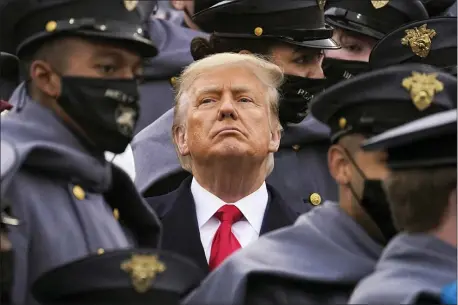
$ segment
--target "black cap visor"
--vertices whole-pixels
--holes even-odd
[[[99,22],[91,17],[86,19],[82,19],[55,21],[53,25],[54,29],[50,28],[46,31],[39,32],[33,35],[27,35],[28,39],[23,40],[21,44],[17,48],[17,53],[20,57],[23,51],[30,45],[51,37],[58,35],[80,35],[83,37],[88,37],[101,38],[107,41],[120,42],[125,48],[133,51],[143,57],[153,57],[158,54],[158,50],[151,41],[143,36],[143,29],[139,26],[124,22],[116,21]]]

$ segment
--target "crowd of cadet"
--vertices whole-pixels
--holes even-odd
[[[0,303],[8,305],[78,305],[151,304],[212,305],[359,304],[457,304],[457,0],[115,0],[0,0]]]

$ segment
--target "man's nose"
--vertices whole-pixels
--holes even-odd
[[[311,78],[315,78],[319,79],[324,78],[324,73],[321,65],[321,61],[320,63],[315,65],[311,66],[307,72],[307,76],[305,77]]]
[[[223,96],[220,106],[218,116],[218,120],[222,120],[229,117],[235,120],[239,118],[238,117],[237,112],[235,106],[236,101],[231,97],[227,96]]]

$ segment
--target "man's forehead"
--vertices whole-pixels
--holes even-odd
[[[204,81],[199,82],[197,79],[192,88],[192,94],[199,95],[207,93],[221,93],[225,91],[230,91],[234,93],[238,93],[249,92],[261,94],[263,93],[262,84],[259,80],[246,82],[246,79],[233,79],[235,80],[218,81],[214,80]]]

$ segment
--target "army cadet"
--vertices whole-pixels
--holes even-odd
[[[457,21],[456,17],[439,17],[415,22],[403,26],[386,35],[374,48],[370,56],[369,62],[372,69],[376,69],[404,63],[420,63],[432,65],[443,69],[453,75],[457,76]]]
[[[271,0],[265,1],[240,0],[236,1],[222,1],[207,9],[196,13],[193,20],[205,31],[213,33],[209,40],[198,38],[194,39],[191,45],[192,56],[197,60],[214,53],[231,52],[256,53],[267,56],[284,70],[288,77],[281,89],[283,97],[280,103],[280,118],[284,131],[279,151],[275,155],[275,167],[266,182],[276,188],[292,209],[299,213],[306,212],[326,199],[335,200],[337,196],[337,187],[327,169],[326,152],[329,146],[329,129],[310,116],[306,118],[308,111],[308,105],[313,95],[322,91],[326,84],[321,67],[323,56],[323,49],[339,47],[331,38],[333,29],[325,25],[322,2],[313,0],[295,1],[283,1]],[[138,135],[132,144],[135,158],[137,174],[136,184],[146,197],[157,196],[176,189],[189,174],[182,170],[170,139],[170,129],[174,111],[170,111]]]
[[[340,44],[342,48],[337,50],[325,50],[326,57],[323,62],[323,69],[326,77],[331,84],[351,77],[360,73],[367,72],[369,68],[368,64],[369,56],[374,45],[388,33],[404,24],[417,20],[422,20],[428,18],[427,11],[420,0],[411,0],[407,1],[393,0],[384,1],[374,0],[327,0],[326,5],[325,18],[327,22],[335,28],[333,39]]]
[[[27,71],[27,81],[18,87],[10,100],[15,108],[1,119],[1,139],[19,153],[13,169],[1,178],[2,197],[12,203],[11,212],[21,223],[10,229],[9,236],[14,252],[15,265],[12,298],[16,304],[35,304],[29,292],[30,285],[40,274],[54,267],[93,253],[102,253],[106,250],[137,246],[152,247],[157,246],[159,225],[156,215],[144,202],[128,176],[121,169],[105,161],[104,152],[121,153],[132,139],[139,108],[138,78],[141,74],[143,58],[155,55],[157,51],[152,42],[143,35],[135,1],[107,1],[65,0],[59,1],[14,0],[1,3],[0,10],[0,41],[11,41]]]
[[[385,154],[380,152],[362,152],[359,144],[367,137],[421,117],[456,107],[456,78],[427,65],[403,65],[362,74],[332,87],[316,97],[311,107],[312,114],[331,128],[331,139],[333,143],[328,152],[329,169],[339,185],[339,203],[327,202],[299,218],[294,225],[268,234],[232,255],[217,269],[186,299],[185,304],[345,304],[358,281],[372,272],[384,246],[396,232],[390,219],[390,213],[381,184],[388,172],[384,162]],[[423,80],[423,75],[429,75],[444,83],[444,88],[436,92],[433,87],[429,92],[419,92],[411,86],[415,81],[418,86]],[[433,94],[435,100],[430,104],[426,103]]]
[[[203,273],[198,267],[188,260],[173,253],[150,249],[135,249],[131,250],[119,250],[107,252],[101,255],[94,254],[58,267],[43,274],[32,286],[32,292],[35,298],[43,305],[65,305],[69,304],[80,305],[112,305],[116,304],[149,305],[153,304],[168,305],[178,305],[181,298],[195,288],[203,278]]]
[[[366,141],[362,148],[367,151],[382,150],[387,153],[386,162],[390,170],[388,178],[383,182],[391,208],[394,224],[402,233],[393,238],[384,251],[373,273],[358,284],[350,300],[350,304],[413,304],[419,293],[426,292],[440,297],[443,287],[457,280],[457,218],[457,174],[456,170],[457,160],[457,110],[448,111],[430,116],[388,131]],[[431,79],[427,86],[436,86],[438,91],[450,84]],[[426,93],[435,89],[426,87],[418,88]]]

